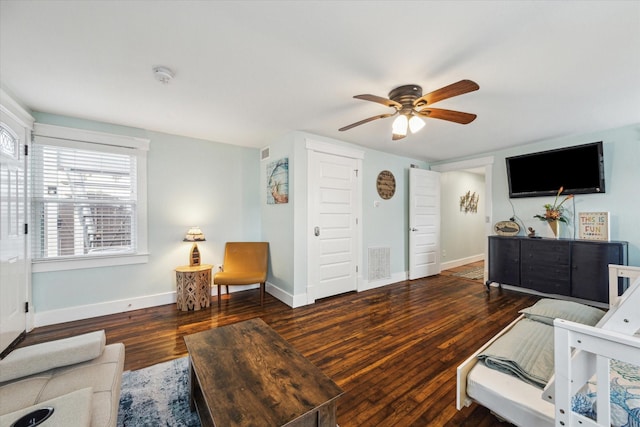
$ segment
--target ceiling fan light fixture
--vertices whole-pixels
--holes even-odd
[[[411,132],[412,133],[416,133],[422,129],[424,127],[425,123],[420,117],[413,115],[409,121],[409,128]]]
[[[420,85],[403,85],[391,90],[386,98],[370,94],[355,95],[354,98],[377,103],[396,110],[391,113],[376,115],[340,128],[339,131],[345,131],[372,121],[398,115],[392,123],[392,140],[398,140],[404,138],[409,132],[413,134],[419,132],[425,125],[424,118],[435,118],[461,124],[471,123],[477,116],[473,114],[457,111],[436,108],[432,108],[431,104],[450,98],[478,90],[480,85],[472,81],[465,79],[423,95]]]
[[[406,115],[401,114],[393,121],[392,128],[392,132],[394,135],[407,136],[408,125],[409,121]]]

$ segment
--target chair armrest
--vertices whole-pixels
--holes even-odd
[[[102,330],[67,338],[33,345],[16,349],[0,362],[0,383],[42,372],[59,367],[71,365],[93,359],[101,355],[104,349],[106,342],[105,332]]]
[[[11,413],[3,414],[0,417],[0,426],[7,426],[11,425],[22,417],[38,409],[49,407],[53,408],[53,413],[42,425],[48,426],[83,427],[89,427],[91,423],[93,389],[90,387],[74,391],[46,401],[38,403]]]

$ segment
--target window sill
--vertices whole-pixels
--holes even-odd
[[[123,265],[140,264],[147,263],[149,254],[145,253],[141,254],[137,254],[87,257],[80,259],[67,259],[45,260],[33,260],[32,265],[32,273],[58,271],[93,268],[107,267]]]

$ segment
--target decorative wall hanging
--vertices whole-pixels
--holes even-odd
[[[494,226],[494,230],[497,235],[502,236],[513,236],[517,235],[520,231],[520,226],[514,221],[508,220],[510,221],[501,221],[497,222]]]
[[[396,187],[396,183],[394,175],[389,170],[382,170],[378,175],[376,182],[376,188],[379,195],[382,199],[389,200],[395,193]]]
[[[475,192],[468,191],[464,196],[460,196],[460,211],[467,213],[477,213],[479,197]]]
[[[289,177],[288,158],[286,157],[277,161],[271,162],[267,164],[266,174],[267,192],[267,204],[283,204],[288,203],[289,183]]]

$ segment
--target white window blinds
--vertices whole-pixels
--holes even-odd
[[[40,136],[35,138],[31,155],[32,174],[33,231],[33,260],[47,260],[96,256],[134,254],[137,250],[138,202],[138,149]]]

